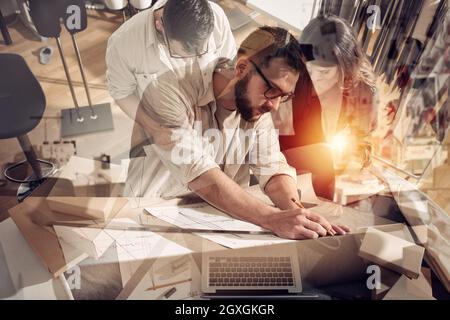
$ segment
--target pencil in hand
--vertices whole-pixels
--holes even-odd
[[[305,208],[302,204],[302,203],[298,201],[294,198],[291,198],[291,201],[295,204],[300,208],[305,209]]]
[[[296,204],[299,208],[305,209],[305,208],[301,203],[301,202],[296,200],[295,198],[291,198],[291,201]],[[327,234],[332,235],[330,236],[334,236],[336,234],[334,230],[330,229],[328,231],[327,229]]]

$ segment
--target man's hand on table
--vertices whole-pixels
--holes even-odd
[[[307,209],[296,208],[294,209],[284,210],[272,213],[265,217],[264,221],[261,224],[261,226],[273,232],[280,237],[290,239],[314,239],[320,236],[327,236],[327,230],[333,230],[338,235],[343,235],[350,231],[350,229],[343,225],[334,225],[330,223],[322,216]]]

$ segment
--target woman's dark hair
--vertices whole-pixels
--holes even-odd
[[[263,67],[267,67],[270,61],[275,58],[283,58],[288,66],[301,73],[305,71],[304,63],[301,59],[299,45],[298,41],[285,29],[277,27],[263,26],[254,31],[244,39],[239,48],[237,58],[244,56]]]
[[[371,65],[360,44],[354,31],[347,21],[334,15],[320,16],[310,21],[303,31],[299,41],[302,48],[309,45],[312,46],[308,59],[321,60],[327,63],[337,63],[339,67],[342,78],[343,89],[346,91],[353,89],[362,83],[366,84],[373,92],[376,90],[376,79]]]
[[[214,14],[207,0],[168,0],[164,7],[163,15],[165,31],[170,38],[181,41],[187,50],[191,51],[202,46],[210,35],[214,28]]]

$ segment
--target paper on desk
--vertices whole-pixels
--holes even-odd
[[[125,284],[131,277],[140,265],[140,261],[150,258],[157,258],[182,255],[192,251],[155,233],[147,231],[133,231],[107,230],[106,232],[113,238],[116,240],[116,248],[120,264],[120,268],[122,276],[122,282]]]
[[[226,231],[228,230],[251,231],[263,231],[264,229],[254,224],[233,218],[208,204],[203,203],[189,206],[172,206],[168,207],[146,208],[145,210],[154,216],[162,220],[184,229],[202,229]]]
[[[151,231],[120,230],[84,228],[60,226],[54,225],[57,235],[72,246],[92,257],[98,260],[111,246],[115,247],[118,261],[102,261],[102,263],[110,262],[111,263],[119,262],[119,265],[123,284],[124,286],[145,259],[184,255],[192,251]],[[117,223],[137,224],[131,219],[123,218],[125,219],[113,219],[112,222]],[[65,255],[71,254],[67,250],[71,247],[62,246]]]
[[[152,264],[145,267],[145,273],[129,294],[125,288],[117,299],[143,299],[147,300],[188,299],[194,295],[198,295],[201,287],[201,273],[196,263],[191,255],[186,255],[179,257],[171,257],[157,260]],[[166,297],[165,294],[172,290],[171,296]]]
[[[54,227],[58,236],[73,246],[79,249],[93,257],[100,257],[112,244],[116,247],[119,261],[132,261],[165,256],[172,256],[185,254],[191,252],[190,250],[165,238],[158,234],[151,231],[120,230],[104,229],[98,229],[79,227],[55,226]],[[126,219],[114,219],[110,222],[117,223],[133,223],[137,225],[134,220],[125,218]]]
[[[251,231],[263,231],[264,229],[256,225],[243,221],[235,219],[216,209],[205,203],[191,206],[181,207],[146,208],[146,210],[154,216],[181,228],[219,230],[222,231],[230,230]],[[288,242],[291,240],[278,238],[274,235],[234,234],[230,233],[226,234],[220,233],[195,233],[199,236],[229,248],[241,248],[267,245]]]
[[[196,233],[196,235],[214,242],[226,247],[233,249],[260,246],[270,245],[284,243],[294,241],[294,240],[283,239],[273,235],[263,235],[229,234],[222,234],[200,233]]]

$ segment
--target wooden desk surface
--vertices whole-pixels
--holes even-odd
[[[345,236],[321,238],[317,240],[304,240],[295,242],[300,260],[300,267],[302,271],[302,280],[311,285],[320,285],[344,281],[359,279],[365,275],[365,262],[357,255],[363,233],[356,232]],[[74,254],[71,261],[67,261],[63,253],[58,238],[51,227],[43,227],[36,223],[36,215],[44,215],[48,219],[77,221],[77,217],[52,212],[49,208],[44,197],[30,197],[23,203],[10,210],[10,214],[29,244],[38,255],[51,274],[56,277],[65,271],[75,263],[79,263],[83,258],[81,254]],[[191,250],[194,257],[199,261],[203,252],[222,250],[228,249],[218,244],[192,234],[180,233],[161,234],[165,238],[181,245]],[[345,223],[355,230],[359,227],[390,224],[392,221],[349,208],[342,217],[330,217],[337,222]],[[130,293],[148,270],[148,266],[152,264],[155,259],[140,261],[140,266],[127,283],[124,289],[126,293]],[[131,200],[117,213],[116,218],[129,218],[139,222],[139,215],[143,214],[143,208],[134,208]],[[153,206],[160,206],[175,205],[181,202],[179,198],[175,200],[154,202]],[[146,216],[149,222],[156,225],[169,226],[169,224],[151,216]],[[334,272],[329,272],[329,265],[333,265]],[[279,248],[271,247],[277,250],[282,250],[282,244]]]

